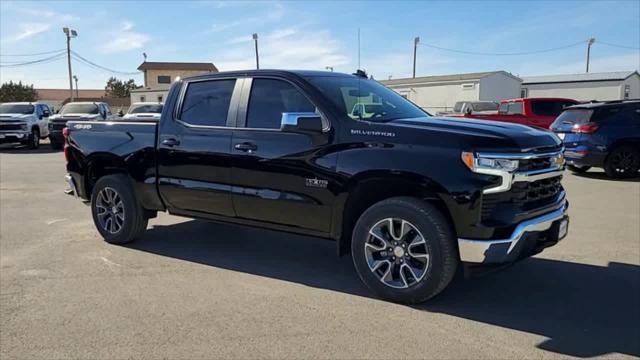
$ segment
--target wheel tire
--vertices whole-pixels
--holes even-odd
[[[130,181],[126,175],[118,174],[105,176],[99,179],[93,188],[91,199],[91,207],[94,224],[99,232],[106,242],[113,244],[123,244],[131,242],[140,237],[146,229],[149,219],[145,217],[143,209],[137,200]],[[117,197],[113,197],[111,202],[104,201],[108,198],[105,194],[112,191],[116,193]],[[121,216],[116,221],[116,213],[111,211],[114,207],[118,208],[118,211]],[[118,198],[122,205],[117,204]],[[112,221],[109,223],[108,218]]]
[[[53,150],[59,150],[63,149],[63,145],[65,145],[61,142],[55,141],[52,139],[50,139],[50,144]]]
[[[638,172],[640,168],[640,149],[631,145],[623,145],[614,149],[607,157],[604,168],[606,175],[612,178],[632,178],[638,176]]]
[[[39,148],[40,142],[40,133],[38,129],[33,127],[32,132],[31,137],[30,137],[28,145],[30,149],[35,149]]]
[[[569,165],[567,166],[569,170],[575,173],[584,173],[588,171],[591,167],[589,166],[581,166]]]
[[[459,261],[459,257],[456,249],[454,232],[450,224],[437,208],[430,204],[419,199],[408,197],[397,197],[385,200],[375,204],[365,211],[356,223],[351,244],[353,261],[359,276],[367,287],[383,299],[401,303],[412,304],[424,302],[444,290],[454,277]],[[393,219],[393,225],[399,220],[405,220],[413,229],[406,232],[407,236],[403,237],[404,232],[401,227],[401,238],[406,241],[412,231],[416,231],[425,240],[424,251],[429,255],[426,262],[426,268],[421,276],[417,279],[409,276],[414,282],[407,287],[399,288],[388,285],[382,279],[388,277],[376,275],[369,265],[370,258],[365,247],[367,243],[371,244],[379,239],[370,235],[370,230],[389,219]],[[400,250],[402,259],[407,259],[406,265],[414,261],[406,256],[412,256],[410,248],[414,245],[407,245],[405,253]],[[407,274],[405,269],[404,275],[397,273],[405,286],[409,283],[406,279]],[[398,256],[395,250],[390,252],[385,253]],[[401,263],[398,267],[402,273],[403,266]],[[383,265],[375,271],[381,271]],[[387,275],[390,270],[383,270]],[[412,269],[411,274],[416,274]],[[413,239],[419,239],[418,235]]]

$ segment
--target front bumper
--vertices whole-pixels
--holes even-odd
[[[547,247],[552,246],[565,237],[568,231],[569,216],[567,214],[568,205],[565,201],[565,205],[554,211],[519,223],[509,237],[505,239],[496,240],[458,239],[459,253],[461,262],[480,264],[500,264],[512,262],[538,253]]]
[[[0,143],[9,143],[22,142],[28,140],[31,135],[31,133],[27,131],[11,131],[9,132],[0,132]]]

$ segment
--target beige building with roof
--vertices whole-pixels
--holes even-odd
[[[172,83],[177,79],[212,72],[219,72],[213,63],[174,62],[148,62],[144,61],[137,69],[144,72],[144,87],[131,91],[131,103],[138,102],[164,102]]]
[[[380,81],[384,85],[394,90],[432,114],[442,111],[451,111],[455,103],[459,101],[498,101],[506,99],[519,97],[522,79],[505,71],[493,71],[491,72],[483,72],[448,75],[427,76],[412,78],[396,79]]]
[[[623,72],[585,73],[580,74],[558,75],[532,76],[523,77],[522,90],[522,97],[559,97],[570,98],[581,101],[600,100],[615,100],[636,99],[640,98],[640,76],[638,71],[625,71]]]

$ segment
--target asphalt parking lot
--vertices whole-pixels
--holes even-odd
[[[0,148],[0,358],[185,358],[542,358],[607,356],[612,358],[640,356],[640,181],[610,181],[598,170],[581,176],[566,174],[565,183],[570,202],[571,227],[569,236],[559,245],[503,271],[471,279],[459,279],[435,300],[414,308],[373,299],[358,279],[349,257],[336,258],[334,243],[324,240],[161,215],[151,221],[144,239],[128,246],[114,246],[103,242],[94,228],[88,207],[64,193],[64,156],[44,145],[38,150]]]

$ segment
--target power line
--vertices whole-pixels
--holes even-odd
[[[31,61],[14,63],[16,62],[2,63],[0,63],[0,67],[4,68],[8,68],[26,66],[51,62],[56,61],[60,59],[64,56],[64,52],[61,52],[57,54],[49,57]]]
[[[74,51],[71,51],[72,54],[74,59],[84,64],[110,73],[126,75],[137,75],[142,73],[138,71],[136,72],[128,72],[120,71],[108,68],[95,63],[83,57],[79,54]]]
[[[563,46],[546,49],[530,51],[521,52],[505,53],[500,53],[478,52],[446,48],[422,42],[421,41],[418,45],[424,46],[440,50],[459,53],[471,55],[497,56],[514,56],[536,54],[540,53],[556,51],[565,49],[585,44],[585,41],[581,41]]]
[[[640,50],[640,47],[635,47],[623,45],[614,44],[598,40],[596,43],[597,44],[601,44],[613,47],[623,48],[628,49],[636,50]]]
[[[55,53],[62,51],[65,51],[65,49],[57,49],[59,50],[55,50],[37,53],[25,54],[0,54],[0,56],[8,56],[6,57],[14,56],[12,57],[30,56],[45,55]]]

